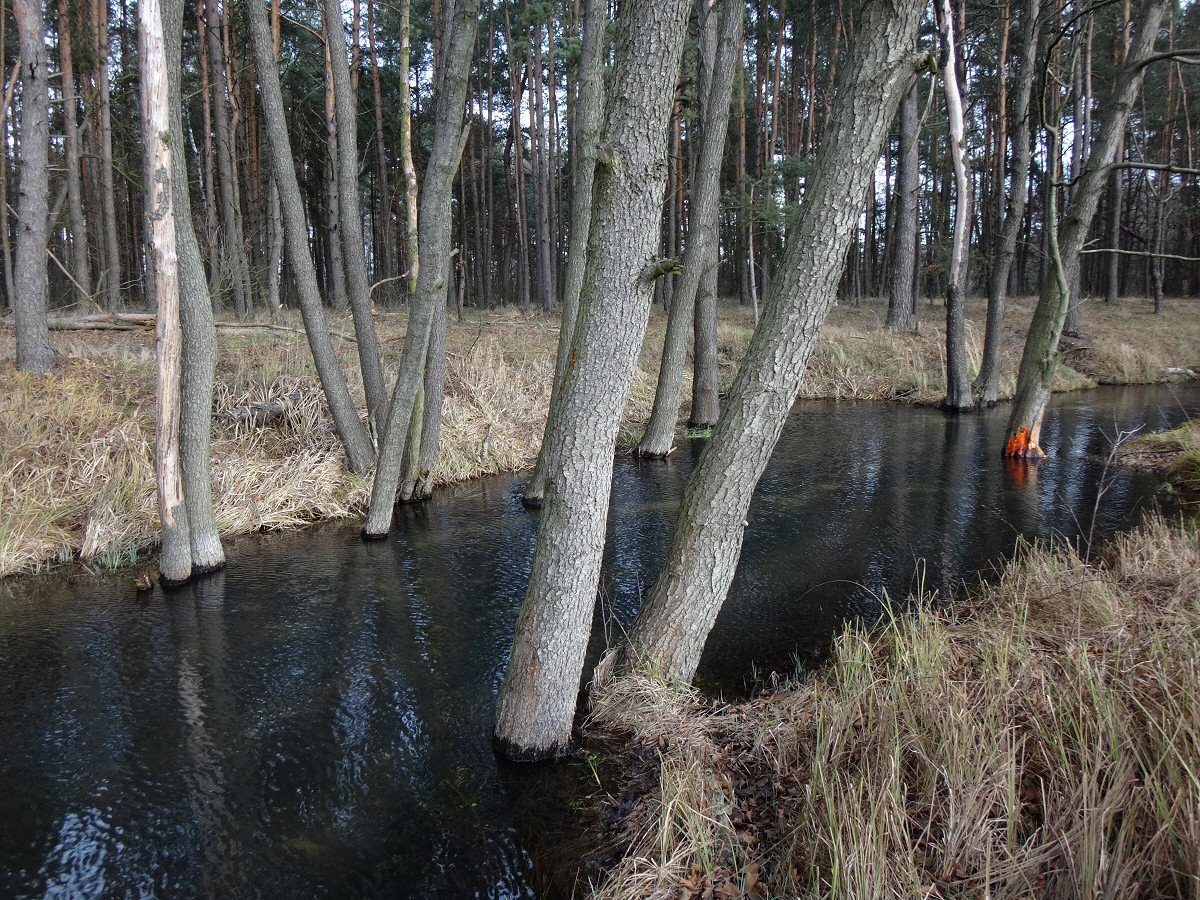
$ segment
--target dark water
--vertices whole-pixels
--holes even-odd
[[[497,478],[446,491],[422,510],[406,512],[389,542],[365,545],[349,527],[236,541],[227,572],[176,593],[137,595],[126,576],[23,579],[0,584],[0,897],[532,897],[544,835],[538,818],[548,796],[569,793],[578,775],[559,767],[529,771],[497,766],[488,741],[492,711],[533,546],[536,520],[519,506],[517,479]],[[1064,539],[1112,533],[1150,501],[1151,480],[1110,470],[1099,505],[1097,491],[1111,439],[1119,429],[1167,427],[1200,410],[1200,386],[1107,390],[1056,398],[1043,432],[1053,456],[1033,472],[1009,473],[997,455],[1007,410],[950,419],[935,411],[873,404],[799,404],[752,507],[741,566],[701,664],[701,681],[730,691],[819,655],[843,621],[877,616],[884,592],[900,598],[916,581],[945,595],[1011,550],[1018,536]],[[603,597],[604,613],[628,620],[655,574],[697,446],[684,446],[665,463],[618,462]]]

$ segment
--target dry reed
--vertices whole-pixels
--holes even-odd
[[[837,640],[831,665],[811,680],[735,706],[708,703],[691,691],[667,687],[643,674],[601,687],[590,729],[659,749],[660,795],[647,797],[639,824],[627,826],[627,854],[592,895],[603,898],[763,895],[775,897],[1200,897],[1200,563],[1196,534],[1154,519],[1112,543],[1101,565],[1090,565],[1070,548],[1025,548],[993,584],[981,585],[963,602],[937,613],[926,603],[869,631],[851,628]]]

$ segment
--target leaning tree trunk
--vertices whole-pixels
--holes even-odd
[[[561,402],[578,314],[579,300],[584,277],[592,207],[593,186],[603,102],[604,72],[604,41],[608,20],[605,0],[586,0],[580,66],[580,85],[575,114],[577,159],[571,205],[568,253],[556,361],[547,426]],[[534,469],[521,498],[527,506],[540,507],[544,496],[549,462],[547,453],[549,432],[546,428]]]
[[[1139,32],[1124,65],[1119,70],[1113,92],[1103,111],[1088,160],[1084,163],[1069,206],[1060,225],[1056,225],[1052,210],[1048,210],[1047,221],[1052,273],[1041,290],[1022,355],[1014,402],[1008,425],[1004,456],[1039,460],[1047,455],[1039,443],[1041,424],[1058,361],[1057,347],[1070,299],[1069,283],[1080,262],[1080,255],[1119,144],[1138,93],[1164,11],[1164,0],[1148,0],[1141,17]],[[1056,142],[1057,124],[1047,126]]]
[[[40,375],[49,371],[56,358],[50,343],[47,320],[48,158],[49,136],[47,83],[48,79],[42,6],[39,0],[15,0],[13,9],[19,36],[21,99],[20,161],[14,282],[14,293],[9,297],[15,316],[16,357],[18,368]]]
[[[338,433],[346,450],[351,470],[358,474],[366,474],[373,462],[374,454],[370,438],[354,406],[325,321],[308,239],[308,229],[292,157],[279,76],[267,14],[260,0],[248,0],[246,5],[257,72],[262,93],[262,107],[272,165],[279,191],[289,265],[299,298],[303,320],[317,371]]]
[[[1031,157],[1030,138],[1030,98],[1037,62],[1037,51],[1040,28],[1040,0],[1028,0],[1025,14],[1026,18],[1014,102],[1014,129],[1011,162],[1011,175],[1003,221],[999,233],[989,275],[985,336],[981,367],[973,386],[982,404],[993,406],[997,400],[999,392],[1000,352],[1003,336],[1007,286],[1024,217]]]
[[[623,5],[609,105],[594,186],[593,214],[579,317],[561,405],[548,425],[550,472],[527,593],[520,611],[505,679],[498,698],[494,737],[497,750],[511,759],[532,760],[557,757],[567,750],[599,578],[617,430],[644,333],[655,281],[666,164],[666,133],[685,35],[689,0],[647,0]]]
[[[899,113],[899,158],[895,189],[896,217],[892,233],[894,246],[886,327],[901,332],[915,331],[915,310],[913,299],[917,250],[919,206],[918,202],[920,173],[919,168],[918,139],[919,117],[917,95],[918,79],[913,76],[900,102]]]
[[[192,221],[186,162],[182,146],[171,157],[172,202],[174,206],[179,295],[179,311],[182,333],[179,436],[183,494],[187,511],[193,576],[220,569],[226,561],[215,523],[212,496],[210,446],[213,387],[217,350],[212,304]],[[162,18],[165,43],[172,134],[183,134],[181,90],[181,47],[183,26],[184,0],[164,0]]]
[[[709,631],[726,596],[738,560],[751,496],[786,421],[822,325],[832,305],[861,209],[861,200],[872,181],[883,141],[915,64],[916,37],[924,6],[922,0],[868,0],[857,23],[851,58],[841,72],[829,120],[812,176],[762,317],[725,404],[725,410],[687,485],[667,557],[629,636],[629,661],[655,667],[660,676],[691,680]]]
[[[370,290],[364,246],[358,176],[357,106],[348,64],[344,25],[339,0],[325,0],[326,35],[332,80],[337,141],[337,168],[339,230],[349,299],[354,325],[368,415],[377,421],[386,421],[388,403],[376,333],[372,317]]]
[[[444,292],[450,256],[452,220],[451,200],[454,180],[470,125],[463,120],[467,85],[478,22],[479,0],[459,0],[455,7],[448,40],[444,45],[435,93],[434,141],[426,168],[421,204],[421,224],[418,253],[420,266],[395,388],[392,395],[390,414],[381,438],[369,509],[363,532],[365,538],[380,538],[388,533],[400,480],[405,440],[417,395],[423,384],[433,318],[439,301],[444,305]]]
[[[950,157],[954,175],[956,200],[947,288],[946,372],[948,389],[943,405],[950,410],[963,410],[973,405],[967,366],[965,339],[965,286],[967,273],[968,233],[971,201],[965,144],[965,128],[962,103],[956,71],[956,55],[952,12],[949,0],[936,0],[935,5],[942,44],[940,65],[949,122]]]
[[[702,276],[715,273],[718,253],[716,229],[707,226],[717,220],[720,195],[720,171],[726,136],[734,75],[741,54],[744,7],[740,0],[725,0],[720,35],[704,106],[700,157],[694,176],[692,219],[694,232],[687,244],[671,303],[652,413],[645,432],[636,449],[638,456],[664,457],[672,451],[689,333]]]
[[[172,182],[177,168],[172,166],[171,122],[166,53],[163,36],[163,24],[158,0],[140,0],[138,7],[138,29],[142,103],[148,167],[152,174],[147,201],[156,289],[156,348],[157,370],[155,467],[162,547],[160,559],[161,582],[166,586],[181,584],[191,577],[192,565],[188,518],[183,489],[179,437],[181,343],[175,224]]]

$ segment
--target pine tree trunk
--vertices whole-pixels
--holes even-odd
[[[1145,60],[1151,53],[1164,10],[1163,0],[1146,0],[1134,45],[1118,75],[1112,95],[1101,115],[1089,156],[1082,169],[1069,207],[1058,227],[1051,207],[1047,214],[1052,276],[1043,284],[1023,352],[1004,451],[1005,456],[1037,460],[1047,455],[1039,443],[1042,420],[1058,361],[1057,348],[1070,297],[1069,286],[1073,273],[1079,266],[1080,254],[1106,182],[1107,168],[1113,161],[1142,82]]]
[[[1030,99],[1037,62],[1037,50],[1040,31],[1040,0],[1028,0],[1025,11],[1025,22],[1014,101],[1011,176],[1002,224],[1000,226],[988,281],[988,294],[984,345],[980,370],[973,386],[983,405],[994,406],[999,394],[999,360],[1004,328],[1004,317],[1008,284],[1020,232],[1024,219],[1031,156],[1030,137]]]
[[[604,52],[608,19],[605,0],[586,0],[580,68],[580,91],[575,111],[577,160],[575,166],[575,186],[572,194],[571,217],[561,322],[547,426],[561,404],[564,385],[569,371],[570,352],[578,317],[579,301],[584,278],[592,212],[593,186],[603,105],[604,81]],[[526,505],[538,507],[543,501],[549,464],[548,453],[549,433],[546,429],[533,472],[521,498]]]
[[[869,0],[862,10],[856,37],[833,99],[829,123],[773,288],[725,406],[725,410],[688,483],[666,560],[630,633],[630,659],[655,668],[660,676],[691,680],[709,631],[728,591],[739,556],[751,496],[786,421],[823,322],[832,306],[861,209],[860,201],[872,181],[883,141],[914,67],[917,31],[924,7],[920,0]]]
[[[719,212],[721,160],[724,152],[734,73],[740,58],[742,37],[743,5],[737,0],[724,0],[720,35],[715,55],[707,64],[712,70],[704,96],[700,158],[694,178],[692,214],[696,235],[687,243],[669,314],[652,415],[636,451],[639,456],[664,457],[672,451],[687,347],[687,339],[703,277],[711,275],[714,302],[718,248],[716,223]]]
[[[569,371],[560,409],[548,429],[551,466],[527,594],[521,609],[505,678],[498,699],[494,738],[497,751],[512,759],[531,760],[557,757],[567,750],[599,577],[617,430],[643,336],[653,290],[665,178],[665,141],[686,28],[689,0],[647,0],[622,5],[611,90],[625,102],[609,104],[596,180],[587,265]]]
[[[107,0],[95,0],[96,60],[99,123],[97,136],[100,146],[100,183],[103,226],[101,230],[105,248],[104,294],[108,310],[120,310],[123,306],[121,260],[115,203],[114,172],[111,126],[111,102],[108,69],[108,11]]]
[[[468,129],[463,117],[470,66],[478,23],[479,0],[457,0],[441,67],[436,73],[433,147],[426,165],[421,204],[420,258],[421,264],[387,424],[381,439],[369,510],[364,529],[364,537],[375,538],[388,534],[400,479],[404,443],[418,391],[423,384],[436,306],[444,303],[453,222],[451,204],[454,177],[459,167]]]
[[[251,37],[262,94],[264,119],[273,169],[279,189],[289,266],[299,297],[305,328],[317,370],[337,431],[346,450],[351,471],[363,475],[370,469],[374,454],[369,436],[351,399],[325,320],[308,241],[308,231],[302,199],[293,164],[278,69],[266,12],[259,0],[250,0],[247,5]]]
[[[63,105],[63,136],[65,155],[67,202],[70,227],[72,275],[78,303],[87,304],[91,299],[90,271],[86,222],[84,217],[80,176],[80,151],[77,112],[78,100],[75,82],[71,36],[71,24],[67,0],[58,0],[58,33]]]
[[[18,183],[17,231],[14,274],[14,293],[9,297],[15,316],[16,359],[18,368],[39,375],[46,374],[55,363],[55,355],[50,343],[47,321],[48,168],[49,131],[48,114],[48,71],[42,5],[38,0],[14,0],[13,11],[19,37],[21,102],[20,161]]]

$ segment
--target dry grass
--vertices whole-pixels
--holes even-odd
[[[1121,446],[1118,457],[1123,464],[1152,470],[1163,476],[1167,487],[1185,507],[1192,507],[1200,502],[1200,420],[1193,419],[1169,431],[1139,436]]]
[[[813,680],[734,706],[708,703],[692,692],[666,688],[643,674],[601,690],[590,728],[659,749],[661,785],[624,824],[628,852],[594,897],[772,896],[777,897],[1200,897],[1200,562],[1196,535],[1154,520],[1113,543],[1101,566],[1088,565],[1070,550],[1026,549],[997,579],[945,613],[921,607],[869,631],[850,629],[836,643],[833,662]]]
[[[0,326],[0,376],[13,388],[0,398],[0,575],[31,570],[49,562],[76,558],[116,566],[155,543],[157,531],[152,475],[153,417],[153,336],[147,332],[53,332],[61,365],[46,379],[32,379],[15,371],[13,331]],[[363,515],[369,484],[347,473],[302,333],[239,329],[221,332],[214,413],[295,393],[300,397],[282,420],[263,429],[237,431],[216,421],[213,446],[214,489],[219,526],[226,535]],[[531,465],[538,450],[547,409],[557,334],[557,320],[503,312],[471,313],[465,325],[451,324],[441,453],[435,468],[435,484],[448,484],[485,474],[518,471]],[[941,306],[925,307],[920,333],[904,336],[883,331],[884,303],[869,301],[833,309],[800,396],[937,402],[944,390]],[[1148,304],[1126,301],[1116,306],[1088,305],[1083,321],[1093,336],[1072,359],[1099,380],[1162,378],[1167,366],[1192,366],[1200,332],[1196,301],[1171,301],[1164,316],[1151,316]],[[659,308],[651,316],[618,440],[623,449],[636,444],[652,406],[666,317]],[[749,309],[734,305],[722,307],[719,330],[721,388],[727,390],[753,331]],[[407,317],[401,310],[376,317],[389,384],[394,377]],[[1004,390],[1011,393],[1021,338],[1033,301],[1015,300],[1006,338]],[[334,338],[354,396],[362,408],[362,390],[354,343]],[[978,363],[984,305],[977,299],[970,304],[968,338],[972,363]],[[1090,385],[1094,381],[1067,369],[1059,378],[1063,389]],[[685,422],[690,410],[690,371],[684,378],[680,417]],[[350,319],[330,316],[333,333],[353,333]]]

